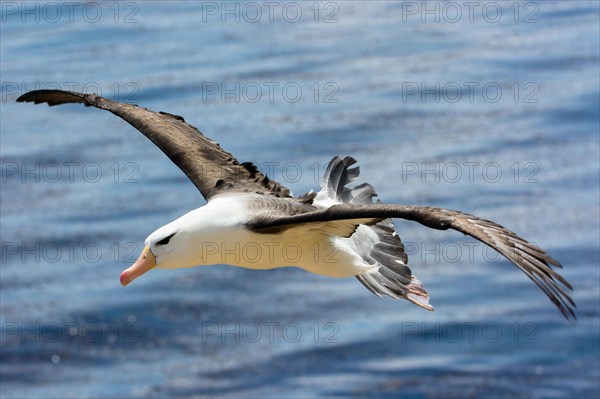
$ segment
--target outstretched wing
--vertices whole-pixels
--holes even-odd
[[[373,218],[385,219],[390,218],[400,218],[417,222],[431,228],[442,230],[453,229],[475,238],[493,248],[511,261],[525,273],[530,279],[536,283],[559,309],[566,318],[576,318],[573,309],[576,305],[560,284],[571,291],[572,287],[560,274],[553,270],[551,265],[562,268],[560,264],[540,248],[494,222],[482,219],[475,216],[457,211],[431,207],[380,204],[364,205],[340,204],[329,208],[291,216],[269,218],[264,215],[259,219],[251,222],[248,227],[258,233],[270,233],[285,230],[297,224],[334,221],[339,220]]]
[[[218,194],[226,192],[248,192],[281,197],[290,197],[289,190],[261,173],[252,163],[239,163],[232,155],[221,148],[219,144],[205,137],[199,130],[185,122],[182,117],[163,112],[156,112],[130,104],[115,102],[97,95],[58,90],[35,90],[20,96],[16,101],[23,102],[46,103],[50,106],[68,103],[80,103],[109,111],[125,120],[141,132],[159,148],[180,168],[199,190],[206,200]]]

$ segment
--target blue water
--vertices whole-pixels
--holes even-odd
[[[189,396],[262,397],[366,396],[387,397],[600,397],[599,243],[600,239],[599,12],[597,1],[500,3],[478,3],[472,14],[464,3],[377,2],[265,3],[178,2],[80,3],[1,3],[0,47],[1,87],[1,319],[0,396],[5,397],[158,397]],[[424,204],[459,209],[495,220],[543,247],[564,265],[563,275],[573,284],[578,322],[566,323],[546,297],[516,268],[459,233],[434,231],[408,222],[396,222],[406,244],[414,274],[426,285],[436,312],[430,313],[405,302],[376,298],[354,279],[330,279],[290,268],[262,272],[221,266],[172,271],[153,270],[125,289],[119,285],[119,273],[135,260],[148,233],[204,202],[194,187],[164,155],[135,130],[111,114],[75,105],[56,107],[14,103],[19,94],[38,88],[73,88],[181,115],[243,161],[252,160],[298,194],[315,187],[332,155],[352,155],[361,162],[362,180],[373,184],[384,202]]]

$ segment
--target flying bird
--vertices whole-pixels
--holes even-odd
[[[334,157],[328,165],[319,191],[294,197],[287,188],[263,174],[253,163],[242,163],[179,116],[164,112],[156,112],[131,104],[112,101],[97,95],[58,90],[35,90],[20,96],[18,102],[46,103],[50,106],[69,103],[80,103],[109,111],[131,124],[163,151],[189,178],[206,200],[206,204],[157,229],[145,241],[145,247],[136,262],[121,274],[120,281],[123,287],[153,268],[183,268],[204,265],[224,264],[255,269],[295,266],[316,274],[334,277],[355,277],[375,295],[407,300],[428,310],[433,310],[425,287],[412,273],[402,241],[394,229],[392,218],[411,220],[433,229],[443,230],[454,229],[488,245],[507,258],[526,274],[549,298],[567,319],[575,318],[575,304],[567,292],[573,288],[553,267],[563,267],[543,250],[496,223],[463,212],[426,206],[382,204],[373,187],[366,183],[351,187],[350,183],[358,178],[359,170],[353,157]]]

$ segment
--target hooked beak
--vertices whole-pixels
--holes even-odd
[[[132,281],[148,271],[152,269],[156,266],[156,259],[154,255],[151,251],[149,246],[146,246],[137,260],[133,265],[121,273],[120,281],[123,286],[126,286]]]

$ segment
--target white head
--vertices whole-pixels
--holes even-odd
[[[184,268],[196,266],[201,264],[201,244],[204,238],[210,234],[210,223],[206,223],[207,219],[203,208],[199,208],[156,230],[145,241],[145,247],[138,259],[132,266],[122,272],[120,279],[122,285],[125,286],[135,279],[153,268]]]
[[[243,239],[235,235],[244,229],[237,229],[247,218],[247,213],[243,204],[244,200],[243,196],[228,196],[226,197],[215,197],[205,205],[186,214],[157,230],[148,237],[145,242],[145,247],[137,261],[120,275],[121,284],[125,286],[135,279],[153,268],[186,268],[201,265],[210,265],[220,263],[227,263],[227,259],[223,259],[215,244]]]

